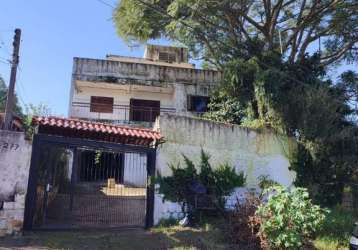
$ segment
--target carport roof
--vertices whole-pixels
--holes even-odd
[[[48,134],[81,138],[93,140],[106,141],[118,143],[140,145],[144,145],[149,146],[154,141],[158,141],[162,139],[160,133],[150,129],[137,128],[126,126],[116,125],[110,124],[77,119],[63,118],[51,116],[52,117],[35,116],[32,121],[32,124],[38,126],[38,133]]]

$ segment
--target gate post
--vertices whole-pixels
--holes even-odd
[[[25,204],[24,218],[23,229],[26,230],[32,229],[34,212],[36,206],[37,196],[36,187],[37,183],[37,169],[39,161],[40,151],[39,147],[40,147],[39,139],[36,133],[33,137],[32,151],[29,172],[29,177],[28,181],[26,197]]]
[[[155,176],[156,153],[156,150],[154,149],[147,153],[147,174],[148,178],[147,183],[147,200],[146,213],[146,217],[145,228],[147,229],[153,226],[154,222],[154,207],[155,187],[155,183],[152,181]]]

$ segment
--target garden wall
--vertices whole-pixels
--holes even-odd
[[[251,129],[243,128],[239,126],[212,122],[195,118],[182,117],[167,114],[160,117],[157,121],[155,127],[165,139],[165,143],[159,145],[157,152],[156,167],[157,172],[164,176],[172,174],[168,164],[173,163],[183,162],[182,154],[184,154],[195,162],[199,161],[201,149],[209,153],[211,165],[216,166],[221,163],[228,163],[235,167],[237,172],[243,171],[247,177],[247,188],[257,188],[259,176],[266,175],[285,186],[291,186],[295,178],[295,172],[289,170],[289,158],[296,145],[292,139],[279,135],[268,130],[264,131],[256,131]],[[157,193],[155,197],[154,216],[155,224],[162,218],[172,217],[180,217],[181,213],[180,208],[177,204],[169,202],[162,202],[162,196]],[[227,206],[232,207],[235,203],[238,192],[242,192],[242,189],[238,189],[236,193],[229,198]]]
[[[27,188],[31,154],[31,142],[25,140],[24,133],[18,132],[0,130],[0,236],[22,230],[24,215],[25,199]]]

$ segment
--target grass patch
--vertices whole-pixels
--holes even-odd
[[[40,249],[53,250],[62,249],[75,250],[79,249],[94,250],[120,249],[121,250],[144,249],[148,250],[169,249],[179,250],[184,249],[232,249],[226,232],[227,228],[227,224],[224,219],[218,218],[207,218],[196,228],[178,226],[175,220],[165,221],[159,226],[147,231],[141,229],[113,231],[108,230],[86,231],[56,231],[50,232],[42,231],[28,232],[23,236],[8,236],[0,239],[0,250],[27,249]]]
[[[154,234],[162,236],[160,237],[166,240],[165,244],[167,249],[172,249],[176,250],[185,249],[230,249],[233,247],[230,243],[228,230],[229,230],[228,225],[224,218],[212,217],[207,217],[202,220],[199,226],[195,228],[189,227],[183,227],[176,224],[176,225],[165,226],[161,225],[151,230]]]
[[[331,211],[327,216],[324,222],[322,229],[318,233],[317,237],[314,242],[315,247],[319,250],[325,250],[348,249],[349,245],[349,240],[354,226],[354,222],[358,220],[358,211],[354,212],[350,212],[346,211],[339,207],[338,207],[331,210]]]

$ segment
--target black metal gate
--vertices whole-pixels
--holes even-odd
[[[154,173],[155,157],[155,149],[139,146],[135,146],[92,141],[81,139],[38,134],[34,138],[28,190],[26,203],[24,229],[31,229],[107,228],[136,227],[150,227],[153,223],[154,186],[149,181]]]

